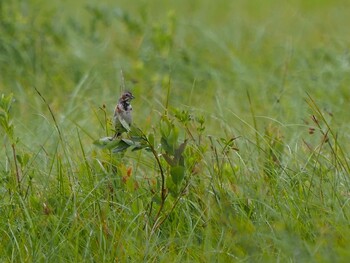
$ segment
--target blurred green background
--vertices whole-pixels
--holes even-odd
[[[44,107],[35,93],[33,87],[42,92],[57,114],[86,128],[95,136],[93,110],[104,103],[111,112],[120,92],[120,69],[124,71],[127,87],[133,91],[138,99],[134,102],[136,124],[143,126],[145,120],[152,120],[155,109],[160,109],[166,95],[167,85],[171,85],[171,105],[200,111],[210,119],[215,115],[233,129],[236,123],[229,110],[245,119],[250,116],[247,92],[249,92],[257,115],[266,116],[285,123],[301,123],[306,114],[307,107],[303,101],[307,91],[333,114],[348,117],[343,108],[349,103],[349,73],[350,69],[348,16],[350,5],[349,1],[214,1],[76,1],[72,3],[61,1],[1,1],[0,86],[3,93],[13,92],[17,100],[16,120],[23,124],[23,129],[43,120],[37,116]],[[212,119],[215,129],[218,124]]]

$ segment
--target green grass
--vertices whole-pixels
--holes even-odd
[[[0,2],[0,95],[5,94],[1,102],[0,201],[0,262],[347,262],[350,257],[349,200],[350,196],[349,121],[348,107],[350,96],[349,14],[350,4],[346,0],[300,1],[205,1],[135,1],[78,1],[70,2],[33,0],[29,1],[14,0]],[[113,154],[110,149],[101,149],[94,144],[98,139],[112,134],[109,121],[120,92],[120,69],[124,72],[127,87],[133,91],[134,125],[143,132],[142,142],[147,149]],[[14,100],[9,110],[5,97],[12,93]],[[184,153],[177,152],[185,140]],[[162,171],[165,185],[162,198]]]

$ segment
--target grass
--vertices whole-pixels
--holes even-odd
[[[286,4],[275,1],[179,1],[175,3],[118,1],[61,3],[57,1],[13,1],[0,2],[0,52],[1,134],[2,141],[0,168],[0,262],[7,262],[226,262],[346,262],[350,258],[349,241],[349,118],[346,109],[350,96],[349,36],[347,26],[350,4],[346,1],[290,1]],[[139,139],[126,150],[115,154],[110,146],[96,147],[96,140],[111,135],[110,118],[119,93],[121,68],[124,73],[126,84],[136,97],[133,105],[135,128],[130,134]],[[143,149],[136,151],[130,150],[137,145]]]

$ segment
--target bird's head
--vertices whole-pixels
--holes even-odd
[[[133,99],[135,98],[130,91],[127,91],[123,93],[119,100],[121,102],[129,102]]]

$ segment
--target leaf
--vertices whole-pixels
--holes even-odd
[[[129,145],[130,146],[135,145],[134,141],[127,139],[121,139],[121,141],[122,141]]]
[[[175,116],[180,122],[185,124],[193,119],[193,118],[189,111],[184,110],[180,111],[181,110],[175,110]]]
[[[4,119],[7,119],[7,113],[5,111],[5,109],[4,111],[1,107],[0,110],[0,117]]]
[[[187,140],[185,140],[175,151],[174,158],[176,161],[177,162],[179,161],[182,156],[183,153],[185,149],[187,144]]]
[[[140,142],[144,141],[144,138],[143,137],[131,135],[130,137],[132,141],[136,142]]]
[[[128,124],[124,119],[119,116],[118,119],[121,124],[126,131],[127,132],[131,131],[130,130],[130,126]]]
[[[18,162],[19,162],[22,167],[26,166],[28,163],[30,159],[30,155],[27,153],[22,154],[24,155],[18,155],[17,153],[16,158]]]
[[[14,100],[13,98],[13,94],[12,93],[7,96],[6,97],[3,93],[0,100],[0,106],[4,111],[9,112],[9,111]]]
[[[164,116],[161,120],[160,123],[160,130],[162,137],[168,137],[172,128],[173,125],[172,124],[168,119],[168,118]]]
[[[149,145],[138,144],[140,145],[136,145],[136,146],[132,148],[132,151],[136,151],[144,149],[147,151],[148,151],[151,149],[147,146]]]
[[[104,137],[94,141],[93,144],[98,147],[102,149],[110,149],[114,147],[119,144],[119,140],[112,140],[112,137]]]
[[[117,146],[118,147],[116,147],[111,151],[114,153],[119,153],[124,151],[131,146],[123,140],[120,140]]]
[[[27,153],[24,153],[22,157],[23,163],[22,165],[24,166],[27,165],[31,157],[31,155]]]
[[[178,140],[179,131],[178,130],[175,126],[173,126],[168,137],[167,138],[168,145],[172,148],[172,153],[174,153]]]
[[[175,160],[170,157],[169,155],[165,153],[166,154],[162,154],[163,157],[167,163],[171,166],[176,166],[176,164],[177,164]]]
[[[148,141],[150,145],[150,146],[154,148],[154,137],[153,133],[150,133],[148,136]]]
[[[23,165],[22,157],[20,155],[16,155],[16,158],[18,162],[19,162],[22,167]]]
[[[143,134],[142,130],[138,128],[133,125],[134,126],[130,127],[130,135],[131,137],[140,138],[140,139],[143,138]]]
[[[171,167],[170,172],[172,180],[176,185],[179,185],[182,181],[184,178],[185,172],[185,168],[182,166],[174,166],[176,167]]]
[[[173,150],[171,146],[169,144],[166,138],[164,137],[162,137],[161,140],[161,146],[165,152],[172,154],[173,154]]]
[[[179,187],[179,185],[175,184],[172,179],[171,177],[167,177],[166,180],[166,185],[168,190],[171,195],[176,196],[178,195]]]

